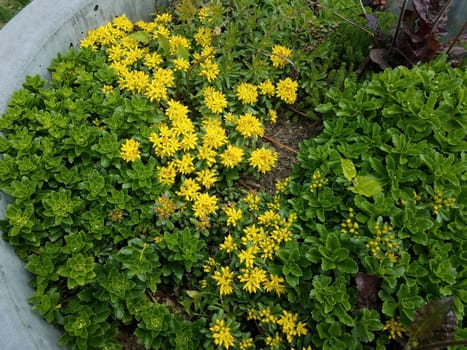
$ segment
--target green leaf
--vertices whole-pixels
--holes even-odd
[[[355,336],[363,342],[368,342],[373,341],[375,337],[374,332],[382,329],[383,326],[380,320],[379,314],[376,310],[370,309],[362,309],[359,315],[357,315],[356,320],[355,326],[352,331]]]
[[[352,192],[368,197],[373,197],[382,192],[382,187],[380,183],[376,178],[369,176],[357,176],[352,180],[353,186],[348,187]]]
[[[137,31],[127,35],[128,38],[141,42],[145,44],[149,43],[151,39],[151,37],[149,33],[145,31]]]
[[[354,163],[351,161],[353,160],[341,158],[341,165],[343,172],[345,178],[350,182],[357,176],[357,172]]]

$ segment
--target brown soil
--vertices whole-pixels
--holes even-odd
[[[262,142],[266,142],[278,152],[278,160],[275,168],[270,172],[264,175],[257,181],[250,177],[242,179],[242,185],[247,188],[257,191],[261,191],[270,193],[274,192],[276,180],[286,178],[290,173],[292,169],[292,165],[296,160],[296,156],[299,150],[299,147],[302,141],[318,135],[320,130],[321,123],[307,118],[303,118],[296,123],[284,117],[278,119],[277,123],[267,125]]]

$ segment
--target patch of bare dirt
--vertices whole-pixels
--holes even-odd
[[[275,184],[277,180],[285,178],[290,175],[292,168],[292,164],[296,161],[296,157],[301,143],[305,140],[318,135],[321,130],[321,123],[305,117],[297,122],[292,121],[288,118],[282,117],[274,124],[267,124],[265,130],[265,134],[262,141],[267,143],[274,148],[278,155],[278,160],[275,168],[261,177],[258,181],[250,177],[245,178],[241,181],[244,186],[253,190],[273,193],[275,189]]]

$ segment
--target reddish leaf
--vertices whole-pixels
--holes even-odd
[[[442,333],[443,327],[448,331],[444,333],[451,332],[452,324],[454,320],[454,329],[456,324],[455,316],[450,313],[454,298],[451,296],[439,300],[433,301],[423,306],[415,312],[412,322],[408,330],[408,334],[410,338],[409,343],[425,344],[429,344],[433,338],[436,331],[439,337],[440,336],[439,332]]]

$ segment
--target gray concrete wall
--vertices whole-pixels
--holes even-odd
[[[76,47],[87,32],[119,15],[125,14],[132,20],[142,19],[149,20],[157,6],[163,6],[168,1],[160,0],[34,0],[0,31],[0,115],[5,112],[9,98],[13,92],[21,87],[27,75],[39,74],[45,78],[49,77],[47,69],[51,61],[58,53],[66,50],[72,45]],[[59,349],[56,343],[60,333],[44,321],[39,315],[32,311],[27,299],[34,293],[28,285],[29,277],[24,269],[24,265],[16,256],[10,246],[0,239],[0,350],[52,350]],[[4,218],[5,209],[8,200],[4,194],[0,192],[0,218]]]

